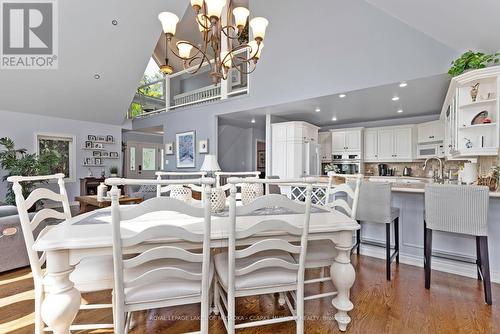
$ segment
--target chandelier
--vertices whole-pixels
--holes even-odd
[[[191,5],[195,13],[195,19],[202,37],[203,43],[198,45],[188,41],[180,40],[176,43],[176,50],[170,46],[172,39],[175,35],[177,25],[179,18],[171,12],[163,12],[158,15],[166,40],[166,53],[165,64],[160,66],[160,71],[167,75],[173,73],[173,68],[168,61],[168,53],[169,49],[174,55],[182,60],[184,69],[193,74],[199,71],[204,64],[210,65],[210,75],[214,84],[227,79],[229,72],[232,67],[244,74],[249,74],[254,71],[264,45],[265,32],[269,21],[262,17],[255,17],[249,22],[253,35],[253,40],[245,43],[234,45],[246,28],[249,10],[243,7],[232,8],[232,1],[230,0],[227,6],[227,16],[223,18],[222,13],[227,0],[191,0]],[[246,70],[241,66],[232,66],[236,63],[246,63]]]

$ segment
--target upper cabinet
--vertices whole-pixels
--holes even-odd
[[[416,130],[414,125],[404,125],[406,126],[387,127],[366,129],[364,136],[364,162],[394,162],[398,161],[405,162],[415,160],[416,156]]]
[[[500,66],[496,66],[478,70],[470,71],[452,79],[448,91],[440,119],[444,122],[445,132],[445,146],[446,154],[449,159],[457,159],[481,156],[498,156],[500,141],[499,112],[500,114],[498,99],[500,92]]]
[[[445,130],[443,121],[438,120],[436,121],[428,122],[426,123],[418,124],[417,128],[418,136],[418,144],[423,144],[437,142],[441,142],[444,140]]]
[[[326,131],[328,132],[322,132],[318,133],[318,139],[320,147],[321,153],[321,161],[327,163],[331,162],[332,160],[332,135],[330,131]]]
[[[362,152],[362,128],[353,128],[349,129],[331,130],[332,145],[331,143],[332,150],[332,154],[337,154],[358,152]]]

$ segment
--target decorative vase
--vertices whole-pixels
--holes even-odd
[[[172,186],[170,193],[170,197],[173,198],[177,199],[181,201],[189,203],[191,201],[192,197],[192,192],[190,188],[185,187],[181,185],[175,185],[177,186]]]
[[[477,97],[479,89],[479,87],[480,83],[478,83],[471,87],[471,91],[470,93],[472,101],[472,102],[476,102]]]
[[[224,190],[220,188],[212,188],[211,195],[210,193],[211,211],[213,213],[222,212],[225,208],[226,202],[226,195]]]
[[[245,205],[249,204],[251,202],[258,197],[263,196],[264,193],[263,188],[263,184],[257,183],[243,183],[241,186],[241,194],[242,204]]]
[[[97,199],[98,201],[102,201],[106,195],[108,187],[103,183],[99,183],[101,184],[97,187]]]

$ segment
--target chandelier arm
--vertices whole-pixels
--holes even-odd
[[[235,58],[238,60],[242,61],[247,63],[252,61],[253,59],[253,57],[247,58],[242,56],[234,55],[234,53],[242,49],[249,48],[250,50],[250,56],[253,52],[252,47],[248,44],[243,44],[231,50],[229,53],[232,54],[232,59]],[[254,53],[257,54],[260,48],[260,46],[259,44],[257,51]]]
[[[234,68],[239,72],[242,74],[247,75],[251,74],[252,73],[256,70],[256,66],[257,67],[255,62],[249,62],[248,64],[249,69],[251,67],[251,70],[249,71],[245,71],[241,70],[239,66],[235,66]],[[251,66],[252,64],[254,66]]]
[[[199,19],[198,15],[195,15],[195,20],[199,25],[203,27],[205,31],[211,29],[213,25],[208,16],[204,13],[202,13],[201,16],[203,20],[203,21],[211,23],[208,25],[203,24],[201,20]]]
[[[187,63],[191,64],[192,62],[193,61],[197,59],[201,59],[200,63],[196,69],[196,70],[192,72],[188,71],[191,75],[199,71],[203,64],[205,59],[212,70],[212,65],[210,62],[210,60],[205,52],[195,45],[189,42],[183,42],[183,44],[187,44],[190,45],[197,50],[196,54],[188,58],[184,58],[177,54],[172,47],[170,49],[175,56],[180,59],[183,60],[183,65],[185,70],[187,70],[186,65]],[[203,55],[199,58],[198,56],[199,54]]]

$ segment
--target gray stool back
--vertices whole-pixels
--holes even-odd
[[[483,280],[485,298],[485,302],[490,305],[492,304],[491,282],[490,274],[488,244],[488,230],[487,225],[489,202],[489,188],[485,186],[432,185],[427,185],[425,189],[425,211],[424,234],[424,254],[425,288],[430,290],[431,274],[432,248],[432,230],[475,236],[476,242],[478,277]]]
[[[391,217],[391,185],[388,183],[382,183],[366,181],[360,184],[359,202],[356,215],[356,219],[359,221],[373,222],[378,223],[383,223],[387,224],[392,222]]]
[[[477,236],[487,236],[487,223],[489,203],[489,188],[484,186],[435,185],[431,184],[426,186],[425,191],[425,216],[427,228],[434,230]]]

